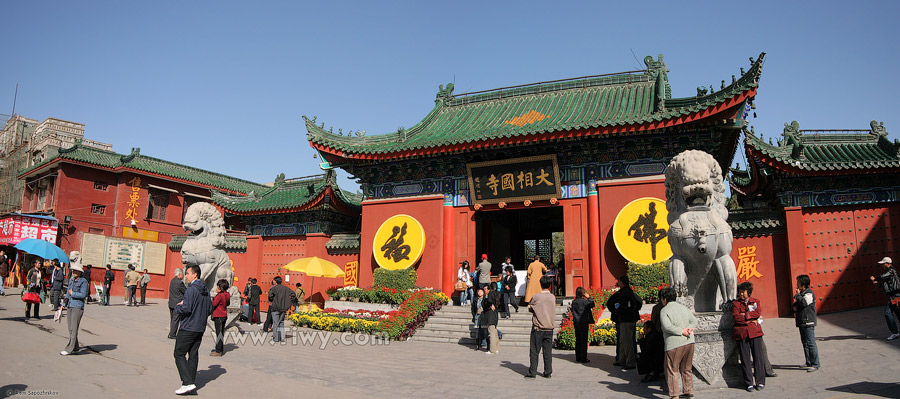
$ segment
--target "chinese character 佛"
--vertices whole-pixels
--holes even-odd
[[[667,236],[667,230],[658,228],[655,219],[657,215],[656,206],[655,202],[650,202],[648,213],[639,215],[635,223],[629,229],[627,235],[633,235],[633,238],[639,242],[650,243],[652,259],[656,260],[656,244]]]
[[[402,227],[396,226],[392,227],[392,234],[382,247],[380,248],[384,253],[384,257],[388,259],[393,259],[394,263],[399,262],[404,259],[409,259],[408,255],[411,251],[411,247],[408,245],[404,245],[404,237],[407,231],[407,225],[405,222]]]

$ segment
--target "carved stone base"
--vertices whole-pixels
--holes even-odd
[[[693,385],[697,390],[741,386],[742,378],[737,344],[732,337],[734,321],[729,310],[721,312],[701,312],[695,314],[698,320],[698,326],[695,332],[695,344],[693,360],[694,373],[696,378]]]

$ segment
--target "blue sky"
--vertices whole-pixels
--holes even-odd
[[[431,110],[438,85],[454,81],[457,93],[549,80],[641,69],[643,56],[664,54],[674,98],[696,95],[696,86],[718,86],[763,51],[768,54],[756,102],[758,117],[750,122],[766,137],[779,136],[786,121],[798,120],[802,129],[868,129],[870,120],[883,121],[892,139],[900,137],[900,115],[895,108],[900,87],[896,72],[900,63],[900,1],[620,2],[393,2],[271,2],[193,1],[189,2],[5,1],[0,4],[0,36],[4,42],[0,68],[0,114],[11,113],[15,88],[19,84],[16,113],[36,119],[51,117],[86,123],[86,138],[113,144],[115,152],[126,153],[135,146],[148,155],[258,182],[270,182],[283,171],[289,178],[321,173],[308,143],[301,115],[315,116],[328,127],[366,131],[371,135],[414,125]]]

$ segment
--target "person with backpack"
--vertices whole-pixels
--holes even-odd
[[[896,322],[900,324],[900,278],[895,270],[892,266],[892,258],[886,257],[877,263],[883,265],[885,271],[880,276],[870,276],[870,280],[876,285],[880,284],[885,294],[889,299],[885,313],[887,318],[888,313],[892,313]],[[886,340],[892,340],[900,338],[900,333],[892,330],[892,334]],[[889,325],[890,328],[890,321],[888,321]]]
[[[115,274],[112,270],[110,264],[107,264],[105,273],[104,277],[103,290],[103,296],[101,299],[101,305],[105,306],[109,306],[111,286],[115,279]]]

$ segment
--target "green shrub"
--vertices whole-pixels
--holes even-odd
[[[374,279],[373,286],[377,288],[381,287],[386,288],[390,288],[398,290],[407,290],[415,288],[417,278],[417,274],[414,268],[410,268],[399,270],[391,270],[379,267],[374,271],[373,276]]]
[[[669,277],[668,268],[671,258],[667,260],[649,265],[643,265],[632,262],[628,262],[628,269],[627,274],[636,294],[642,298],[647,303],[654,303],[658,301],[657,294],[659,289],[669,285]]]

